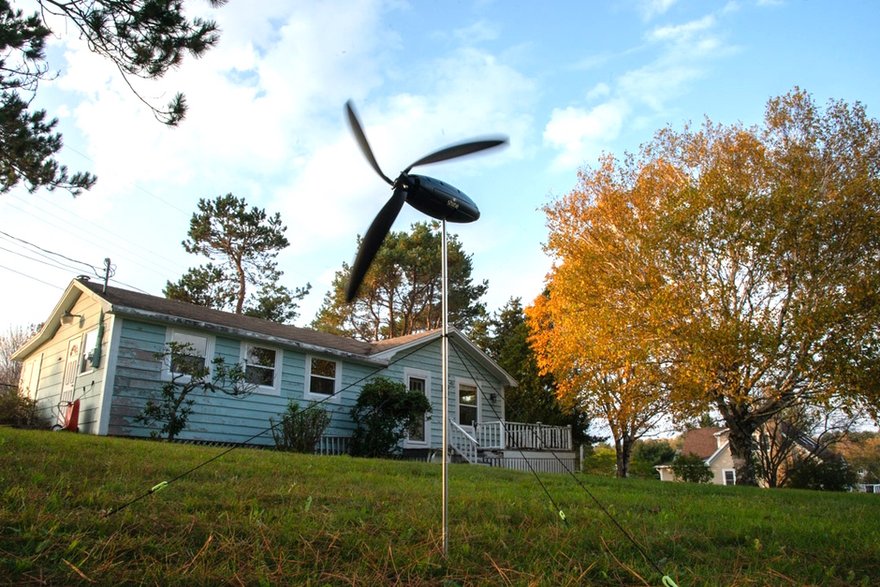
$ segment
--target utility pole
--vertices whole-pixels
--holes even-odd
[[[102,293],[106,293],[107,288],[110,275],[111,267],[111,261],[109,257],[104,259],[104,270],[105,268]]]

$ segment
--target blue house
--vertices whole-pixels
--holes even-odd
[[[170,377],[170,365],[160,357],[170,342],[189,343],[192,350],[209,364],[214,357],[222,357],[227,364],[241,363],[252,381],[260,382],[249,396],[236,398],[219,393],[197,392],[187,426],[176,438],[183,441],[273,445],[269,419],[278,420],[291,400],[305,406],[318,401],[331,416],[330,425],[316,450],[323,453],[344,453],[354,429],[349,413],[365,382],[380,376],[403,382],[410,389],[425,393],[432,407],[422,425],[411,430],[402,448],[413,455],[442,454],[441,333],[437,330],[372,343],[212,309],[91,282],[83,278],[72,281],[38,333],[12,356],[23,363],[20,388],[36,401],[43,417],[62,424],[67,406],[79,399],[78,431],[101,435],[148,437],[153,430],[134,420]],[[450,330],[449,376],[449,453],[459,460],[523,468],[527,458],[534,469],[553,469],[552,462],[574,463],[570,428],[504,421],[504,390],[517,384],[505,371],[457,330]]]

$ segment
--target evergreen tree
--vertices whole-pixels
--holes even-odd
[[[96,176],[84,172],[70,173],[53,158],[62,146],[61,135],[56,132],[57,119],[49,119],[45,110],[31,109],[40,82],[54,77],[46,61],[45,49],[46,38],[54,32],[46,25],[48,16],[62,16],[66,26],[78,31],[88,44],[89,49],[113,62],[131,88],[130,77],[156,79],[180,64],[186,53],[198,57],[217,43],[219,36],[216,24],[212,21],[185,18],[182,0],[35,0],[39,10],[28,16],[8,0],[0,0],[0,195],[23,182],[31,192],[43,187],[51,190],[62,188],[75,195],[94,186]],[[173,126],[181,121],[186,111],[184,96],[178,93],[164,109],[151,105],[135,91],[136,95],[149,107],[160,121]],[[209,0],[212,6],[221,6],[226,0]]]
[[[208,257],[211,262],[189,270],[175,283],[167,282],[164,293],[168,298],[280,322],[292,321],[297,315],[297,303],[309,292],[310,284],[291,290],[279,283],[284,273],[278,269],[276,259],[280,251],[289,245],[279,213],[269,217],[265,210],[248,206],[244,199],[228,194],[211,200],[200,199],[197,212],[192,216],[188,233],[189,238],[182,243],[187,252]],[[249,294],[249,285],[258,288],[257,294]]]
[[[357,297],[351,304],[346,304],[344,292],[349,279],[350,268],[346,263],[335,275],[331,291],[326,294],[323,304],[311,325],[318,330],[368,340],[380,340],[441,327],[441,238],[439,222],[415,222],[409,232],[392,232],[387,236],[362,284]],[[488,289],[488,282],[472,283],[472,257],[465,253],[459,239],[455,235],[448,237],[449,305],[449,324],[467,331],[478,317],[485,315],[485,305],[479,301]]]

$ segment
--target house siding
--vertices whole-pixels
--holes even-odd
[[[68,350],[70,341],[76,341],[80,350],[75,361],[79,361],[86,334],[97,329],[101,318],[101,304],[91,296],[80,296],[70,309],[70,313],[84,316],[81,325],[78,317],[72,324],[56,326],[52,324],[47,326],[57,329],[52,338],[34,350],[23,363],[21,387],[28,396],[37,401],[38,416],[51,424],[62,424],[67,405],[61,405],[62,400],[80,399],[80,407],[78,425],[81,432],[98,433],[100,411],[106,367],[107,349],[110,333],[106,327],[103,335],[99,367],[79,374],[79,365],[75,366],[72,387],[63,397],[65,371],[68,361]]]
[[[436,447],[442,444],[440,339],[419,348],[401,351],[386,369],[370,363],[345,360],[328,353],[309,353],[281,345],[252,341],[256,344],[273,348],[282,353],[280,393],[255,392],[241,399],[222,394],[197,391],[191,396],[195,401],[185,429],[178,435],[178,439],[269,445],[275,444],[270,431],[270,418],[278,420],[291,400],[303,407],[316,403],[306,393],[307,362],[313,357],[336,360],[342,372],[338,394],[320,403],[331,418],[325,436],[351,436],[355,429],[350,414],[363,385],[374,377],[382,376],[403,382],[406,368],[430,373],[429,396],[433,410],[428,425],[429,446]],[[169,326],[117,317],[122,323],[118,344],[108,433],[112,435],[147,437],[158,427],[147,427],[134,421],[144,408],[149,397],[159,395],[163,384],[161,360],[155,355],[163,353]],[[495,413],[503,414],[501,383],[486,369],[467,357],[467,369],[461,359],[468,356],[463,352],[450,351],[450,415],[455,420],[457,403],[455,379],[475,379],[481,393],[479,398],[481,418],[499,420]],[[212,335],[209,331],[193,331],[213,338],[214,354],[229,364],[240,362],[243,339]],[[487,406],[490,392],[498,396],[494,411]]]
[[[448,405],[450,420],[457,422],[458,418],[457,409],[458,405],[456,380],[474,381],[478,388],[478,416],[481,421],[504,420],[503,389],[502,383],[486,369],[476,361],[471,359],[464,350],[454,346],[456,342],[451,340],[449,354],[449,400]],[[382,374],[390,379],[405,382],[405,369],[411,369],[431,373],[430,382],[429,397],[432,408],[427,424],[429,447],[442,447],[442,390],[441,339],[437,339],[416,350],[405,350],[400,352],[393,362]],[[497,397],[495,405],[491,405],[488,398],[493,392]]]
[[[79,429],[83,433],[148,437],[162,425],[145,426],[136,421],[151,397],[159,398],[168,376],[161,357],[174,329],[209,337],[208,352],[231,364],[242,362],[246,344],[257,344],[277,351],[275,386],[255,389],[247,398],[196,390],[190,397],[195,400],[185,429],[177,437],[182,440],[273,445],[269,418],[278,419],[294,401],[304,408],[315,403],[315,397],[330,416],[327,438],[351,437],[355,429],[350,413],[364,384],[378,375],[405,383],[407,372],[425,376],[432,410],[426,425],[426,442],[413,443],[422,448],[437,449],[442,443],[441,336],[437,331],[371,344],[301,328],[276,324],[115,288],[76,279],[70,283],[41,330],[12,356],[22,364],[21,388],[36,401],[41,417],[61,424],[68,400],[80,400]],[[449,374],[449,411],[452,422],[458,418],[458,384],[465,381],[476,384],[478,391],[477,411],[479,421],[503,420],[504,384],[515,384],[505,372],[454,330],[450,335]],[[331,360],[338,364],[336,394],[329,397],[308,393],[311,358]],[[97,332],[103,332],[98,366],[79,372],[84,351],[92,351]],[[65,311],[84,317],[69,324],[60,324]],[[490,393],[497,401],[489,402]]]
[[[729,444],[715,458],[710,465],[713,475],[712,484],[725,485],[724,470],[735,469],[734,461],[729,448]]]

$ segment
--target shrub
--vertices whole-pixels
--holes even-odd
[[[273,436],[277,450],[304,453],[313,453],[317,444],[330,423],[330,415],[324,410],[311,405],[303,410],[296,401],[290,401],[285,412],[277,425],[270,417],[270,423]]]
[[[161,429],[149,432],[152,438],[157,439],[163,436],[170,442],[186,427],[195,400],[189,396],[198,390],[214,393],[218,391],[233,397],[242,397],[250,394],[256,386],[248,382],[246,374],[241,365],[227,365],[222,357],[217,356],[212,359],[210,369],[205,363],[205,359],[194,352],[191,343],[168,342],[163,353],[155,353],[154,357],[171,367],[170,379],[163,384],[158,397],[153,396],[148,399],[141,413],[134,417],[134,421],[149,427],[156,423],[161,424]]]
[[[364,386],[355,406],[351,411],[352,418],[356,426],[351,443],[351,453],[356,456],[377,457],[392,456],[400,452],[400,442],[406,435],[406,431],[427,412],[432,409],[424,393],[417,391],[408,391],[404,384],[380,377],[371,381]]]
[[[36,401],[26,396],[17,387],[11,387],[7,388],[0,388],[0,425],[9,425],[21,428],[40,428],[49,427],[37,415],[37,405]]]
[[[616,453],[614,449],[604,444],[593,447],[584,457],[582,468],[583,472],[594,475],[611,476],[616,476]]]
[[[640,440],[635,443],[631,462],[629,468],[629,476],[651,479],[660,479],[659,473],[654,467],[657,465],[665,465],[671,463],[675,458],[676,452],[669,442],[664,440]]]
[[[712,471],[702,458],[692,453],[679,455],[672,461],[672,469],[675,475],[678,479],[686,482],[701,483],[707,483],[711,481],[713,477]]]
[[[857,482],[857,475],[842,458],[831,458],[824,461],[814,458],[805,458],[798,461],[789,472],[787,486],[793,488],[833,491],[847,491]]]

